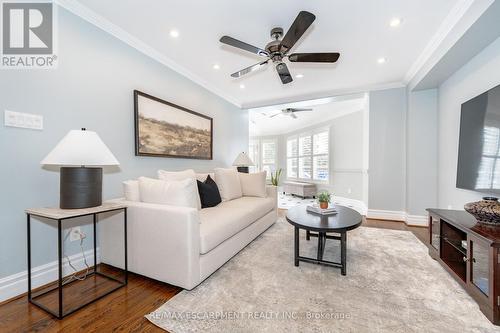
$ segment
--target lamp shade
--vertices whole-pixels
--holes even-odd
[[[254,166],[254,164],[252,160],[250,159],[246,153],[243,152],[239,154],[233,163],[233,166],[242,167]]]
[[[56,146],[41,162],[42,165],[73,166],[110,166],[119,165],[118,161],[109,149],[95,132],[83,129],[81,130],[71,130]]]

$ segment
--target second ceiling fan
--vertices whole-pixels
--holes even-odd
[[[309,108],[285,108],[287,109],[282,109],[280,112],[273,115],[269,116],[269,118],[273,118],[279,115],[283,115],[293,117],[291,118],[297,119],[296,113],[298,112],[313,111],[313,109]]]
[[[265,60],[256,64],[231,74],[231,76],[237,78],[256,70],[266,65],[270,61],[276,64],[276,68],[279,76],[283,84],[291,83],[293,80],[287,66],[282,60],[287,57],[290,62],[334,63],[339,59],[340,53],[295,53],[288,55],[289,51],[307,30],[315,20],[315,15],[306,11],[301,11],[283,38],[283,29],[278,27],[271,30],[271,37],[275,39],[267,44],[264,50],[260,48],[249,44],[228,36],[224,36],[220,38],[220,42],[258,55],[266,58]]]

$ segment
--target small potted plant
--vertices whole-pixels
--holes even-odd
[[[274,186],[278,186],[279,184],[280,178],[282,173],[282,169],[280,167],[279,169],[274,172],[276,173],[271,172],[271,184]]]
[[[331,195],[330,193],[325,191],[318,194],[318,201],[321,209],[327,209],[330,201],[331,199]]]

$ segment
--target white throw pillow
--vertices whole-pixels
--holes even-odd
[[[238,173],[239,177],[243,196],[266,197],[266,171],[255,173]]]
[[[215,181],[219,189],[221,195],[222,201],[227,201],[235,199],[242,197],[242,193],[240,181],[238,176],[238,172],[234,169],[215,168]]]
[[[140,198],[142,202],[167,205],[189,207],[197,209],[198,207],[198,195],[196,179],[187,179],[179,181],[166,181],[144,177],[140,177],[139,182]]]
[[[158,170],[158,177],[160,180],[171,181],[179,181],[187,179],[195,179],[196,181],[196,174],[193,169],[186,169],[188,170],[174,172],[162,170]],[[196,192],[198,208],[200,211],[201,207],[201,200],[199,196],[198,190],[196,185]]]
[[[158,178],[162,180],[171,181],[177,181],[184,180],[190,178],[196,179],[196,175],[193,169],[186,169],[188,170],[180,171],[174,171],[158,170]]]
[[[131,201],[138,202],[140,201],[140,197],[139,182],[138,180],[127,180],[122,183],[123,185],[124,196],[127,201]]]
[[[210,177],[214,180],[215,180],[215,176],[214,173],[196,173],[196,179],[200,181],[201,182],[205,182],[208,176],[210,175]]]

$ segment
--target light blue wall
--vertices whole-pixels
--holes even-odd
[[[437,89],[432,89],[423,91],[411,92],[408,95],[407,126],[406,167],[406,210],[409,215],[426,215],[425,208],[437,207],[437,174],[438,156],[437,152],[438,110],[438,100]]]
[[[368,197],[368,208],[376,210],[405,211],[405,128],[405,118],[407,106],[407,97],[405,87],[385,90],[369,92],[369,174]]]
[[[456,179],[459,133],[461,104],[478,95],[500,84],[500,38],[491,44],[443,83],[439,86],[439,157],[438,164],[439,168],[438,179],[438,203],[440,207],[445,208],[462,209],[465,203],[480,199],[484,195],[480,193],[456,188]]]
[[[23,210],[29,206],[58,206],[59,173],[42,169],[39,162],[69,130],[84,127],[96,131],[121,163],[121,172],[105,174],[103,198],[113,198],[121,195],[121,181],[144,175],[154,177],[158,168],[176,170],[190,167],[200,171],[207,171],[216,166],[229,166],[239,151],[246,151],[248,146],[248,113],[239,109],[182,76],[147,57],[111,36],[64,10],[59,9],[59,67],[55,70],[1,71],[0,76],[0,111],[9,110],[43,115],[45,128],[41,131],[0,127],[0,278],[26,269],[26,224]],[[214,118],[214,161],[139,157],[134,156],[133,89],[138,89],[177,104],[210,116]],[[56,243],[52,227],[41,226],[34,229],[34,239],[38,248],[35,252],[35,264],[41,264],[56,259]]]

